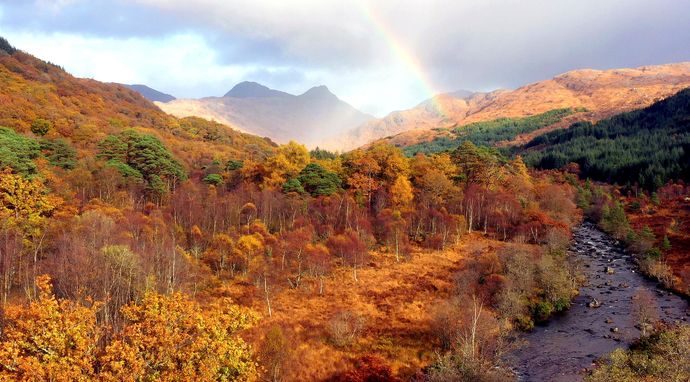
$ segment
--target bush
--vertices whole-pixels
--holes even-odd
[[[645,381],[650,382],[673,381],[690,381],[690,326],[682,325],[676,327],[661,329],[647,337],[643,337],[635,343],[628,349],[618,349],[609,355],[603,364],[596,368],[587,379],[590,382],[604,382],[613,381],[624,382]]]
[[[539,322],[543,322],[549,319],[549,317],[555,312],[555,307],[550,303],[546,301],[540,301],[532,306],[532,314],[534,321]]]
[[[347,310],[338,313],[328,322],[328,331],[330,340],[336,347],[342,347],[350,345],[356,341],[360,336],[364,328],[365,318],[357,313]]]

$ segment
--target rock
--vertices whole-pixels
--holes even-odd
[[[611,286],[612,284],[612,282],[610,281],[606,281],[605,284],[607,286]]]
[[[608,317],[605,321],[606,324],[610,324],[613,323],[613,320],[609,318]]]
[[[619,329],[618,327],[614,327],[610,329],[611,332],[616,333],[620,330]]]
[[[601,302],[600,302],[595,298],[593,298],[588,304],[589,307],[592,308],[599,308],[601,306]]]
[[[605,272],[608,274],[614,274],[615,272],[615,271],[612,267],[608,267],[608,265],[605,269]]]

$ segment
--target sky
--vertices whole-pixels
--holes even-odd
[[[380,117],[393,110],[409,108],[438,93],[459,90],[489,91],[498,88],[514,88],[574,69],[585,68],[602,69],[690,61],[690,0],[361,0],[275,0],[0,0],[0,34],[16,47],[61,66],[74,75],[108,82],[141,83],[183,99],[222,95],[239,82],[247,80],[299,95],[313,86],[325,85],[340,98],[360,109]]]

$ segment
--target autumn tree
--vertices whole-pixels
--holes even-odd
[[[357,269],[362,266],[364,262],[368,257],[368,250],[366,242],[364,241],[356,231],[348,230],[342,234],[334,235],[328,239],[327,244],[333,254],[335,254],[340,257],[342,263],[351,267],[353,271],[353,279],[358,282]]]
[[[254,255],[256,254],[264,248],[262,239],[261,235],[255,233],[253,234],[241,235],[237,242],[236,246],[246,261],[245,274],[249,272],[251,268],[252,260],[254,259]]]
[[[281,186],[287,181],[296,177],[301,170],[308,164],[310,160],[309,153],[305,146],[292,141],[287,144],[282,145],[276,150],[276,154],[266,160],[264,164],[262,185],[265,187],[271,187],[276,188]]]
[[[80,381],[94,380],[100,330],[96,322],[96,313],[99,304],[93,304],[88,308],[70,300],[59,300],[53,295],[49,276],[41,276],[36,279],[36,284],[39,290],[38,298],[25,305],[14,305],[5,307],[3,329],[0,338],[0,379],[18,381],[57,381],[61,380]]]
[[[129,381],[154,380],[179,381],[228,381],[252,379],[257,374],[250,347],[238,336],[238,332],[252,326],[256,320],[255,314],[234,304],[228,300],[217,300],[203,306],[181,294],[161,295],[149,291],[139,303],[132,303],[122,310],[128,322],[119,335],[106,347],[104,355],[100,358],[101,368],[100,375],[103,381]]]

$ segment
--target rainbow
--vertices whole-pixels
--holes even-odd
[[[444,119],[448,116],[439,100],[435,97],[438,93],[433,83],[428,77],[421,63],[413,53],[408,49],[403,41],[399,38],[382,17],[381,17],[371,8],[366,0],[359,0],[355,2],[359,7],[362,13],[371,23],[377,30],[384,39],[392,53],[405,65],[421,87],[427,94],[435,111]]]

